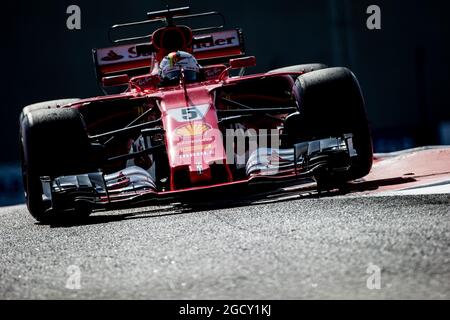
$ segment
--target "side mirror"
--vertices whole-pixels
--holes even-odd
[[[256,60],[255,56],[248,56],[246,57],[238,58],[234,59],[230,59],[229,63],[231,69],[237,69],[251,67],[256,66]]]
[[[105,77],[102,78],[102,85],[105,87],[110,87],[123,85],[127,85],[130,79],[128,75],[124,74],[120,75]]]

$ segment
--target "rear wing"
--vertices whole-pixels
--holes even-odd
[[[103,77],[125,74],[131,77],[150,73],[153,69],[155,61],[155,52],[151,50],[152,44],[148,43],[129,44],[118,45],[106,48],[93,49],[93,56],[97,80],[101,82]],[[193,39],[192,50],[193,54],[197,59],[201,65],[205,66],[209,64],[218,63],[228,63],[229,59],[244,56],[245,54],[243,34],[241,29],[228,30],[199,35],[195,35]],[[143,46],[148,49],[142,51]]]

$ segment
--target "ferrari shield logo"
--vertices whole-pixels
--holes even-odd
[[[189,124],[178,128],[175,130],[175,134],[179,136],[186,137],[198,136],[201,135],[210,129],[212,129],[207,124],[201,123],[192,123],[194,124]]]

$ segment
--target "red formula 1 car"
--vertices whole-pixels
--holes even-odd
[[[223,16],[216,12],[193,14],[186,7],[147,13],[147,20],[112,26],[109,35],[114,47],[92,50],[98,79],[105,92],[126,85],[126,91],[88,99],[68,99],[39,103],[25,107],[20,118],[20,130],[24,185],[28,209],[37,220],[42,221],[70,211],[84,216],[94,210],[145,205],[160,200],[185,202],[213,197],[264,186],[273,187],[275,183],[298,183],[306,178],[316,180],[319,186],[347,181],[365,176],[372,167],[372,146],[363,97],[357,80],[351,71],[345,68],[329,68],[321,64],[296,65],[259,74],[244,75],[245,68],[255,66],[255,57],[245,56],[241,29],[223,30]],[[193,56],[198,63],[197,77],[191,78],[189,69],[175,63],[172,58],[179,57],[179,51]],[[122,36],[133,27],[160,24],[152,34],[129,38]],[[169,66],[178,68],[176,80],[165,82],[160,71],[163,59],[169,59]],[[220,23],[211,27],[189,28],[184,22],[205,19],[218,18]],[[123,39],[114,39],[119,33]]]

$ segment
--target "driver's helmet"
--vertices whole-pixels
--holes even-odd
[[[159,66],[159,75],[164,82],[171,82],[180,79],[181,69],[185,70],[184,71],[185,80],[188,82],[197,81],[199,77],[200,67],[197,61],[194,56],[189,53],[182,51],[178,51],[176,52],[172,52],[165,56],[161,62]]]

